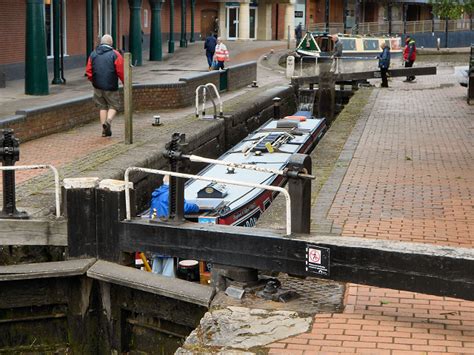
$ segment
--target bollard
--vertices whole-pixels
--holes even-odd
[[[27,213],[23,211],[19,211],[16,209],[15,184],[15,171],[3,171],[3,209],[0,213],[0,218],[5,219],[28,219],[29,217]],[[0,138],[0,158],[3,166],[14,166],[16,161],[19,161],[19,140],[13,136],[13,129],[3,129]]]
[[[278,97],[274,97],[272,101],[273,101],[273,117],[275,120],[279,120],[281,118],[280,115],[280,111],[281,99]]]
[[[288,190],[292,201],[296,201],[291,204],[291,219],[292,231],[295,233],[309,234],[311,225],[311,181],[313,180],[300,178],[296,175],[302,172],[306,174],[312,174],[312,162],[309,155],[301,154],[293,154],[290,158],[289,163],[287,167],[289,171],[289,177]]]
[[[474,45],[471,45],[470,63],[469,65],[468,76],[467,81],[468,79],[468,94],[467,101],[469,105],[474,104]]]
[[[294,74],[295,61],[295,57],[293,56],[289,56],[287,57],[286,68],[286,76],[287,78],[291,78]]]

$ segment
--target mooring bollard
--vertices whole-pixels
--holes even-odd
[[[276,97],[272,99],[273,103],[273,117],[275,120],[279,120],[281,118],[280,116],[280,112],[281,98],[277,97]]]
[[[5,219],[28,219],[29,217],[27,213],[23,211],[19,211],[16,209],[15,176],[15,171],[9,170],[11,171],[3,171],[3,209],[0,213],[0,218]],[[3,166],[14,166],[15,162],[19,161],[19,140],[13,136],[13,129],[3,129],[0,138],[0,158]]]
[[[298,177],[298,173],[302,173],[311,175],[312,171],[312,162],[309,155],[301,154],[293,154],[290,159],[289,163],[287,167],[289,171],[289,177],[288,190],[292,201],[295,201],[291,205],[291,219],[292,231],[295,233],[299,233],[310,234],[311,219],[310,217],[311,207],[311,179],[305,179]]]

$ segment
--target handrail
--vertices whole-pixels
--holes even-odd
[[[219,111],[220,116],[223,116],[223,106],[222,101],[216,86],[212,83],[208,83],[204,85],[199,85],[196,89],[195,93],[196,95],[195,103],[196,109],[196,117],[199,117],[199,92],[201,88],[203,91],[203,97],[202,112],[203,116],[205,115],[206,95],[206,91],[211,89],[208,88],[212,88],[214,89],[214,93],[219,102],[220,113]],[[214,108],[214,118],[218,117],[217,116],[216,111],[216,105],[212,96],[210,94],[210,98]]]
[[[130,167],[126,169],[124,176],[125,186],[126,220],[131,220],[129,181],[129,173],[132,171],[138,171],[152,174],[172,176],[182,178],[200,180],[218,183],[256,188],[279,192],[280,192],[285,196],[286,204],[286,229],[287,235],[291,235],[291,199],[287,190],[281,187],[244,182],[232,180],[215,178],[198,175],[187,174],[175,172],[160,170],[136,167]]]
[[[45,164],[43,165],[36,165],[14,166],[0,166],[0,171],[31,170],[41,169],[45,169],[49,168],[53,171],[55,183],[55,194],[56,214],[56,218],[60,218],[60,196],[59,175],[58,171],[54,166]]]

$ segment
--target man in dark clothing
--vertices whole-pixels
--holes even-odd
[[[379,66],[381,73],[382,82],[381,87],[383,87],[387,88],[388,86],[387,74],[390,64],[391,55],[390,54],[390,49],[388,45],[384,42],[381,45],[382,53],[378,56],[379,62]]]
[[[409,36],[407,36],[405,42],[405,47],[403,52],[403,56],[405,64],[405,67],[412,67],[416,59],[416,47],[415,40]],[[414,76],[408,76],[405,81],[406,82],[412,82],[417,78]]]
[[[103,137],[108,137],[112,135],[111,128],[111,123],[117,112],[121,110],[121,100],[118,91],[118,78],[123,82],[124,78],[123,59],[121,55],[118,51],[113,49],[113,40],[111,36],[107,34],[101,38],[101,44],[91,54],[88,60],[86,70],[87,78],[91,81],[94,88],[94,94],[93,98],[96,105],[100,111],[100,120],[103,129],[102,134]]]
[[[217,40],[213,33],[209,33],[209,35],[206,39],[205,41],[204,48],[206,51],[206,55],[208,63],[209,69],[210,70],[212,70],[212,66],[213,58],[215,53],[215,49],[217,42]]]
[[[301,41],[302,35],[302,26],[301,22],[300,22],[295,29],[295,33],[296,43],[297,47],[298,45]]]
[[[334,35],[332,38],[334,42],[334,49],[332,54],[331,59],[333,59],[333,62],[331,70],[333,72],[339,73],[340,69],[340,58],[342,57],[343,53],[343,45],[338,36]]]

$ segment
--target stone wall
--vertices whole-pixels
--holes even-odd
[[[0,118],[0,129],[11,128],[15,130],[15,136],[20,138],[23,142],[72,128],[89,122],[98,119],[98,112],[92,100],[92,94],[79,98],[39,107],[18,111],[12,116]],[[213,83],[219,90],[220,76],[227,72],[212,71],[198,74],[179,79],[179,83],[163,84],[137,85],[133,86],[133,100],[134,110],[153,110],[181,108],[192,105],[195,99],[195,90],[201,84]],[[256,62],[249,62],[228,69],[229,80],[228,90],[235,90],[250,84],[256,79]]]

